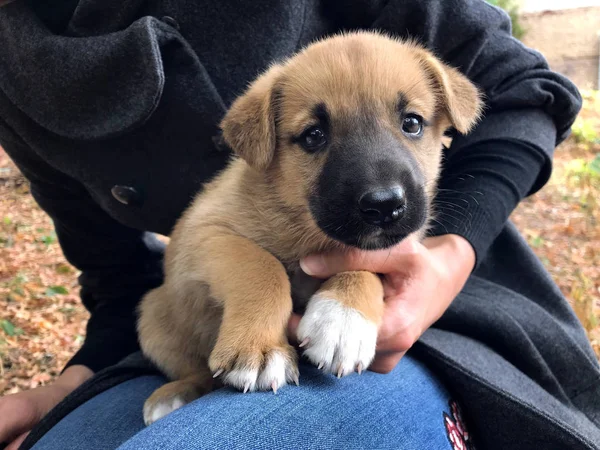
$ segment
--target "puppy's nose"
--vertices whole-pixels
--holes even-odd
[[[403,188],[399,186],[395,186],[391,188],[370,191],[362,195],[359,200],[359,208],[364,221],[370,224],[379,226],[392,223],[401,218],[404,212],[406,205],[405,197]]]

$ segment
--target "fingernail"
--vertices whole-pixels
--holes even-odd
[[[325,272],[326,266],[323,259],[322,255],[311,255],[304,258],[300,261],[300,266],[304,273],[308,275],[314,275],[319,274]]]

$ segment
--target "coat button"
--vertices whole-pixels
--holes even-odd
[[[163,16],[161,20],[166,24],[177,30],[179,30],[179,24],[173,17],[167,16]]]
[[[111,188],[111,192],[114,198],[122,204],[131,206],[138,205],[142,204],[142,197],[139,191],[134,188],[130,186],[115,185]]]

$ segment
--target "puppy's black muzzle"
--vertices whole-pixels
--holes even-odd
[[[390,247],[422,227],[427,219],[429,207],[424,187],[425,181],[418,163],[410,151],[394,134],[386,130],[372,126],[367,129],[358,127],[348,133],[344,138],[332,143],[328,149],[327,159],[320,175],[318,183],[309,199],[312,214],[319,226],[328,236],[345,244],[364,249],[376,249]]]

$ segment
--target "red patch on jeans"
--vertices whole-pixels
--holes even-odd
[[[444,424],[446,428],[447,436],[452,446],[453,450],[475,450],[475,449],[462,417],[458,404],[454,401],[450,401],[449,404],[452,415],[452,417],[444,412],[443,414],[444,420]]]

